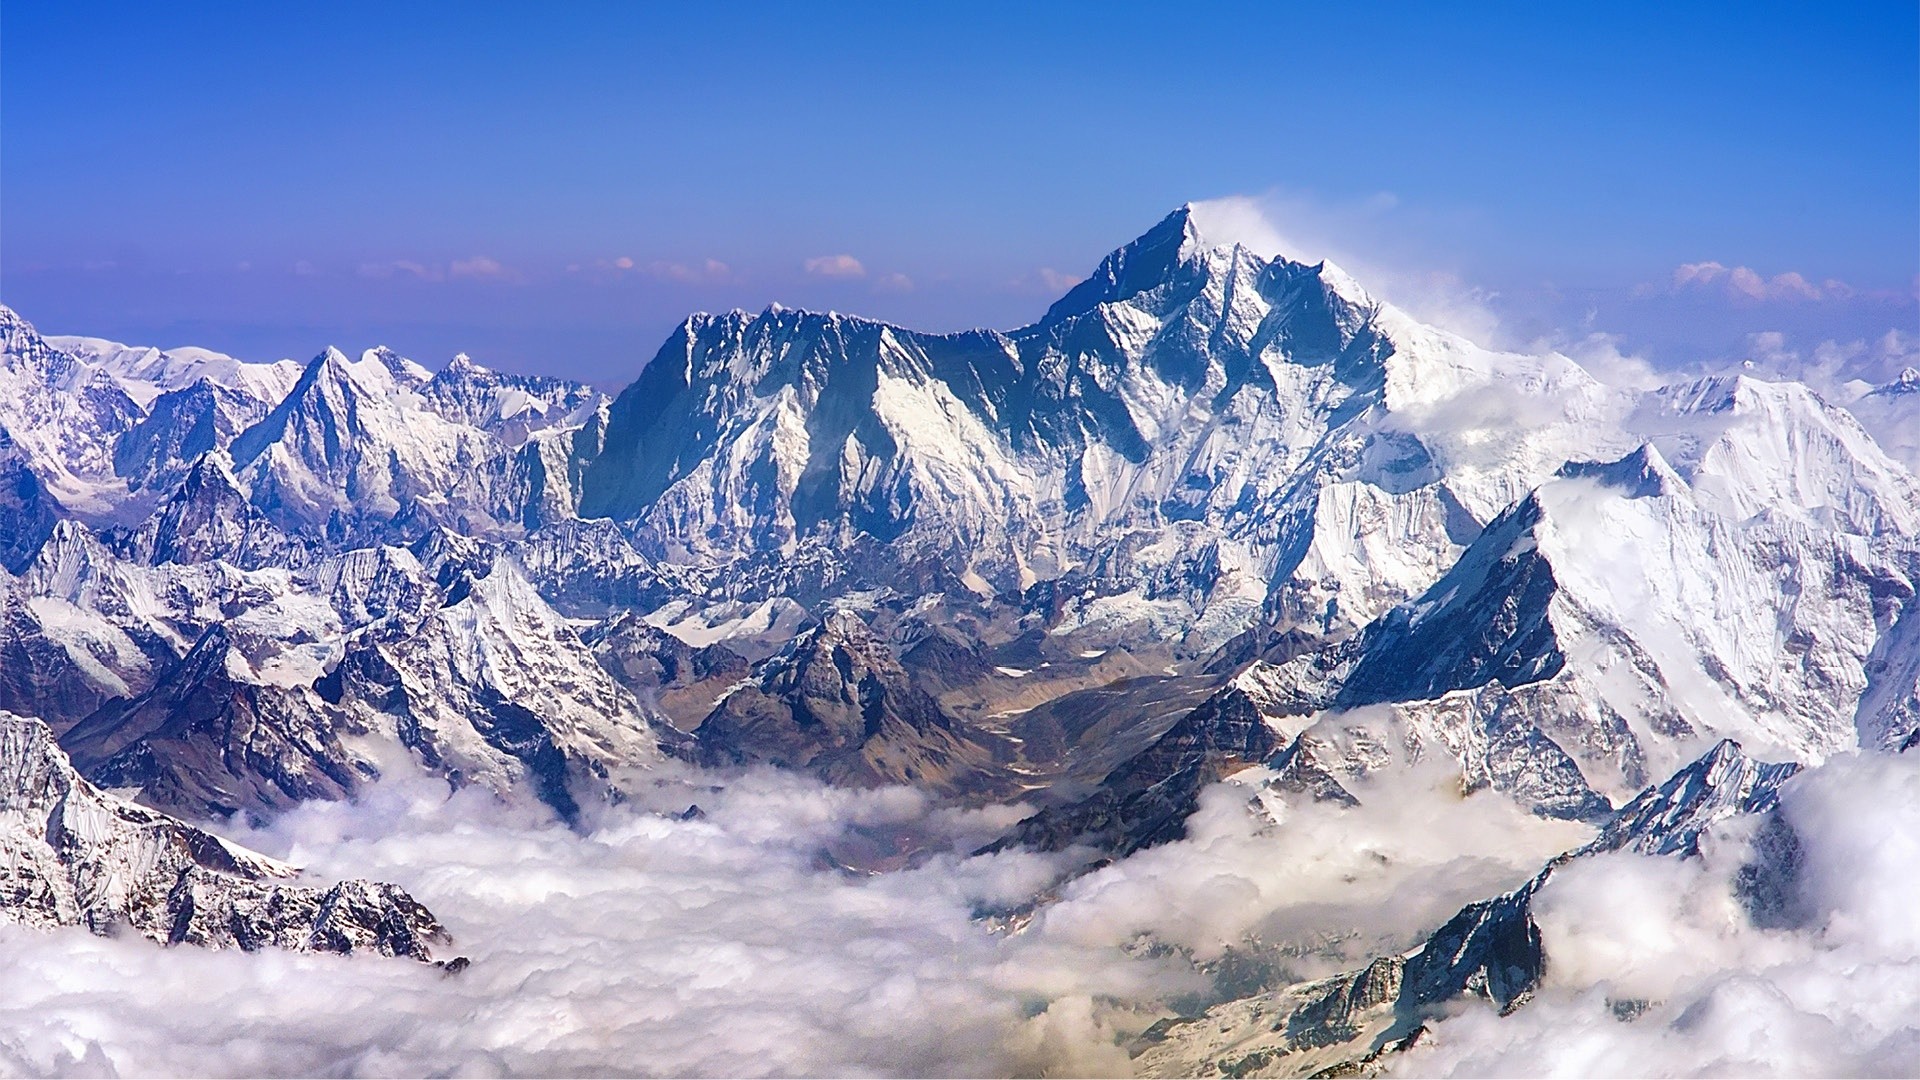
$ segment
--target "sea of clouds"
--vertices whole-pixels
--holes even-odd
[[[1017,852],[969,856],[1024,811],[944,809],[913,790],[840,791],[790,773],[759,771],[722,777],[668,767],[627,804],[598,808],[590,826],[571,832],[543,810],[418,775],[390,777],[354,803],[310,803],[257,830],[230,823],[224,834],[328,878],[363,877],[400,882],[444,919],[473,965],[456,976],[400,959],[165,949],[142,939],[0,927],[0,1073],[47,1075],[554,1075],[1127,1075],[1126,1040],[1175,1007],[1195,1008],[1219,995],[1207,964],[1249,936],[1304,944],[1299,964],[1325,970],[1384,941],[1403,948],[1466,899],[1522,881],[1544,856],[1584,837],[1583,829],[1531,818],[1490,792],[1463,798],[1434,776],[1417,800],[1375,797],[1364,812],[1307,806],[1252,813],[1246,788],[1228,784],[1211,791],[1188,839],[1061,883],[1072,857]],[[1051,904],[1023,906],[1051,887]]]
[[[0,1073],[32,1075],[1128,1075],[1127,1041],[1158,1018],[1227,996],[1229,953],[1262,957],[1264,980],[1316,977],[1413,944],[1465,902],[1518,885],[1550,855],[1585,841],[1586,827],[1533,818],[1490,791],[1462,797],[1451,773],[1425,765],[1360,790],[1362,808],[1285,804],[1260,808],[1239,782],[1209,789],[1188,838],[1063,881],[1074,855],[970,854],[1023,811],[944,808],[913,790],[843,791],[782,771],[718,775],[670,767],[571,831],[543,809],[415,774],[391,776],[354,803],[310,803],[259,829],[229,822],[227,835],[328,878],[367,877],[401,883],[442,916],[473,966],[456,975],[400,959],[166,949],[142,939],[0,927]],[[1920,867],[1920,759],[1843,758],[1789,782],[1782,803],[1804,850],[1791,925],[1754,928],[1734,893],[1751,827],[1734,828],[1700,860],[1607,855],[1563,867],[1538,898],[1549,972],[1536,1001],[1506,1017],[1465,1004],[1398,1065],[1408,1075],[1910,1074],[1920,1069],[1920,932],[1909,908]]]

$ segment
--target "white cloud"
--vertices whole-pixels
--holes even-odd
[[[856,258],[848,254],[834,254],[806,259],[803,265],[806,273],[815,276],[831,278],[856,278],[864,276],[866,272],[864,265]]]
[[[743,1075],[1117,1075],[1128,1066],[1116,1044],[1155,1018],[1121,1002],[1152,1003],[1200,984],[1184,963],[1034,935],[1001,936],[973,917],[977,908],[1016,904],[1055,879],[1058,862],[1034,854],[936,855],[919,867],[872,875],[835,869],[832,862],[887,852],[896,837],[921,836],[948,850],[970,850],[1008,823],[1008,810],[942,810],[911,789],[841,792],[788,773],[760,772],[715,791],[715,778],[666,776],[641,798],[655,809],[677,811],[697,801],[705,815],[689,822],[634,806],[604,809],[585,836],[566,831],[538,807],[502,805],[474,790],[448,798],[444,781],[390,777],[358,804],[311,804],[242,839],[330,875],[397,880],[445,919],[473,966],[455,977],[403,960],[163,949],[142,940],[0,928],[0,1073],[117,1072],[122,1075],[558,1074]]]
[[[1233,195],[1214,199],[1196,201],[1190,204],[1190,222],[1209,246],[1224,246],[1237,244],[1266,259],[1283,256],[1296,261],[1318,261],[1304,255],[1304,246],[1282,235],[1268,209],[1269,200],[1243,195]]]
[[[613,267],[624,270],[633,268],[635,264],[634,260],[630,257],[626,256],[622,256],[613,260]]]
[[[1410,946],[1467,903],[1521,884],[1549,857],[1582,843],[1592,834],[1586,826],[1532,816],[1490,789],[1462,798],[1457,768],[1431,761],[1354,784],[1358,808],[1306,802],[1269,804],[1278,823],[1266,823],[1247,811],[1252,788],[1233,781],[1203,792],[1200,811],[1188,821],[1187,840],[1149,849],[1070,884],[1041,918],[1044,932],[1086,945],[1127,943],[1145,934],[1208,958],[1253,936],[1290,954],[1296,977],[1327,975]],[[1254,769],[1238,777],[1256,783],[1264,770]]]
[[[732,280],[732,271],[730,265],[715,259],[709,258],[700,263],[693,265],[667,261],[655,261],[648,264],[645,272],[659,280],[692,284],[711,283],[722,283]],[[623,259],[616,262],[616,266],[631,267],[632,261]]]
[[[329,876],[397,880],[442,915],[474,965],[456,977],[401,960],[164,949],[142,940],[0,926],[0,1073],[272,1075],[640,1073],[662,1075],[1126,1075],[1125,1043],[1182,997],[1205,1001],[1209,984],[1187,961],[1259,934],[1287,969],[1309,976],[1410,941],[1465,901],[1518,883],[1546,856],[1586,836],[1583,827],[1533,818],[1489,791],[1460,798],[1457,775],[1431,762],[1364,786],[1359,810],[1286,804],[1273,824],[1248,813],[1248,786],[1221,784],[1207,792],[1188,839],[1139,854],[1069,884],[1024,933],[998,934],[975,915],[1022,902],[1053,883],[1064,861],[1030,853],[964,856],[1020,811],[946,809],[908,788],[853,793],[773,770],[727,778],[666,767],[625,806],[599,808],[581,834],[565,830],[539,805],[507,803],[424,776],[389,775],[357,803],[311,804],[236,838]],[[1839,760],[1788,787],[1787,813],[1808,844],[1805,884],[1814,921],[1791,931],[1745,927],[1731,898],[1743,833],[1731,828],[1698,864],[1615,855],[1566,868],[1539,901],[1551,963],[1538,1000],[1505,1019],[1473,1007],[1444,1022],[1403,1067],[1417,1073],[1889,1072],[1919,1048],[1909,1003],[1920,998],[1920,936],[1904,908],[1920,877],[1920,760]],[[884,862],[904,841],[936,852],[915,866],[870,874],[837,867]],[[1615,1020],[1608,998],[1656,997],[1640,1021]]]
[[[1042,267],[1037,272],[1039,280],[1046,289],[1056,293],[1064,294],[1085,279],[1080,276],[1061,272],[1049,267]]]
[[[872,288],[877,292],[903,293],[912,291],[915,287],[914,283],[910,277],[902,273],[895,272],[887,274],[875,280]]]
[[[1906,1075],[1920,1057],[1920,1026],[1911,1005],[1920,998],[1920,931],[1911,914],[1911,898],[1920,886],[1920,761],[1907,754],[1838,758],[1789,782],[1782,794],[1784,812],[1803,845],[1804,861],[1795,889],[1807,915],[1797,926],[1756,929],[1743,913],[1734,886],[1756,823],[1751,819],[1724,828],[1704,860],[1686,863],[1628,855],[1607,856],[1568,866],[1541,891],[1537,913],[1547,957],[1545,982],[1531,1003],[1504,1019],[1477,1005],[1433,1026],[1430,1037],[1397,1066],[1408,1075]],[[1636,1017],[1615,1011],[1617,1001],[1645,1010]]]
[[[521,281],[521,275],[492,258],[484,255],[476,255],[468,258],[453,260],[448,268],[447,274],[449,278],[489,281]]]
[[[1457,270],[1420,263],[1424,260],[1404,254],[1400,221],[1410,213],[1393,193],[1381,192],[1358,200],[1328,200],[1274,190],[1260,195],[1236,195],[1194,202],[1195,220],[1204,236],[1217,243],[1241,243],[1256,252],[1310,264],[1329,260],[1361,282],[1371,294],[1400,308],[1419,321],[1437,326],[1489,347],[1517,347],[1519,342],[1505,340],[1502,323],[1493,306],[1499,294],[1473,285]]]
[[[363,263],[358,268],[358,274],[363,277],[377,279],[385,279],[397,277],[410,277],[424,281],[443,281],[444,274],[437,268],[408,260],[395,260],[388,262]]]
[[[1847,299],[1856,295],[1856,289],[1834,278],[1817,285],[1798,272],[1788,271],[1769,278],[1746,266],[1728,267],[1716,261],[1681,264],[1672,274],[1674,291],[1717,289],[1736,299],[1760,302],[1791,301],[1818,301],[1828,299]]]

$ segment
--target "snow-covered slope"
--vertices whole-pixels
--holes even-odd
[[[0,306],[0,428],[38,479],[62,505],[77,513],[107,514],[113,509],[116,491],[125,492],[113,468],[113,448],[120,435],[144,417],[142,407],[112,375],[52,346],[11,309]]]
[[[162,394],[183,390],[203,381],[270,405],[285,396],[299,377],[301,366],[290,360],[252,364],[221,353],[194,347],[163,349],[135,346],[90,337],[47,335],[47,343],[114,379],[144,406]]]
[[[302,568],[238,565],[271,561],[272,548],[252,548],[245,517],[215,517],[196,530],[131,538],[140,561],[120,557],[78,522],[63,521],[22,575],[0,581],[0,616],[4,621],[0,707],[39,710],[51,720],[84,769],[115,786],[137,788],[154,804],[196,812],[269,811],[303,798],[344,796],[380,774],[379,762],[400,751],[457,781],[504,789],[525,785],[567,815],[574,807],[574,784],[603,785],[609,772],[658,760],[658,739],[639,702],[604,671],[568,623],[543,601],[509,558],[466,539],[420,542],[430,564],[403,548],[372,548],[321,558]],[[183,536],[219,550],[182,550]]]
[[[365,951],[430,961],[433,947],[449,943],[448,934],[428,910],[395,885],[351,880],[327,887],[299,883],[296,868],[240,848],[182,822],[117,798],[79,777],[42,722],[0,712],[0,920],[42,927],[81,926],[102,935],[126,929],[160,943],[255,950],[265,947],[343,953]]]
[[[1385,739],[1444,745],[1475,776],[1474,760],[1484,757],[1487,781],[1547,810],[1543,797],[1566,786],[1543,781],[1575,764],[1575,789],[1618,800],[1720,738],[1735,738],[1767,755],[1811,763],[1857,745],[1892,748],[1913,730],[1914,670],[1906,658],[1920,557],[1913,526],[1920,503],[1912,477],[1881,453],[1848,416],[1798,387],[1739,380],[1678,387],[1654,398],[1676,466],[1653,442],[1614,462],[1573,463],[1503,513],[1426,594],[1395,608],[1348,642],[1291,660],[1274,673],[1283,692],[1276,715],[1317,717],[1304,738],[1385,722]],[[1328,739],[1321,752],[1353,769],[1362,765]]]

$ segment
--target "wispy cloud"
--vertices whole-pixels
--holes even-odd
[[[806,259],[803,265],[806,273],[813,276],[832,278],[857,278],[866,276],[866,269],[860,260],[849,254],[832,254]]]
[[[360,277],[376,280],[407,279],[436,283],[451,280],[506,282],[520,282],[525,280],[521,273],[488,256],[477,255],[467,258],[455,259],[448,265],[431,264],[409,259],[363,262],[356,269]],[[310,266],[303,270],[296,265],[295,273],[308,274],[314,272]]]
[[[1746,266],[1729,267],[1717,261],[1680,264],[1672,273],[1672,286],[1675,291],[1715,290],[1735,299],[1760,302],[1842,300],[1856,296],[1857,290],[1845,282],[1830,278],[1817,283],[1797,272],[1787,271],[1768,277]]]
[[[904,293],[913,291],[915,285],[911,278],[903,273],[896,272],[887,274],[877,279],[874,283],[873,288],[875,292],[898,293]]]
[[[519,273],[488,256],[476,255],[468,258],[452,260],[447,272],[448,278],[486,281],[519,281],[523,279]]]
[[[657,260],[649,263],[646,268],[646,273],[659,280],[693,284],[707,284],[731,281],[733,277],[731,268],[727,263],[709,258],[697,264]],[[631,259],[616,260],[616,265],[624,269],[633,266]]]
[[[1063,293],[1070,290],[1085,279],[1080,276],[1062,272],[1049,267],[1042,267],[1036,272],[1040,281],[1048,290]]]
[[[443,281],[444,275],[438,268],[432,267],[410,260],[394,260],[386,262],[376,262],[362,263],[358,268],[358,276],[374,279],[386,279],[398,277],[409,277],[425,281]]]

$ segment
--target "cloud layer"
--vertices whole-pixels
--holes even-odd
[[[834,254],[805,259],[803,266],[806,273],[813,276],[832,278],[856,278],[865,276],[866,269],[860,260],[849,254]]]
[[[1567,867],[1542,890],[1537,911],[1548,959],[1545,985],[1530,1005],[1505,1018],[1477,1006],[1435,1026],[1429,1039],[1397,1066],[1403,1075],[1673,1075],[1832,1076],[1911,1075],[1920,1059],[1920,1026],[1912,1007],[1920,998],[1920,934],[1911,914],[1911,898],[1920,886],[1920,759],[1879,755],[1837,759],[1790,782],[1782,793],[1785,817],[1800,839],[1805,861],[1791,891],[1799,917],[1783,929],[1756,929],[1736,893],[1754,822],[1726,830],[1704,860],[1685,862],[1615,854]]]
[[[1315,964],[1334,965],[1376,939],[1401,939],[1442,918],[1456,901],[1524,876],[1536,853],[1561,847],[1568,826],[1531,819],[1495,797],[1445,795],[1428,814],[1381,797],[1368,812],[1280,809],[1280,823],[1247,812],[1247,789],[1229,784],[1210,794],[1193,836],[1073,883],[1061,902],[1021,933],[1000,933],[979,914],[1014,909],[1056,881],[1063,862],[1027,853],[964,857],[1022,811],[941,809],[910,789],[849,793],[785,773],[755,772],[738,782],[668,770],[642,789],[638,802],[603,810],[586,836],[564,830],[537,807],[508,805],[422,777],[387,779],[358,804],[311,804],[238,839],[331,877],[368,876],[401,882],[443,917],[474,965],[459,976],[367,958],[163,950],[143,941],[0,928],[0,1073],[266,1074],[1029,1075],[1126,1075],[1123,1042],[1181,1001],[1211,1001],[1212,981],[1192,965],[1257,930],[1272,940],[1333,944]],[[869,874],[847,866],[888,863],[905,846],[945,851],[912,868]],[[1175,950],[1137,948],[1150,936]]]
[[[435,908],[475,963],[459,976],[384,959],[163,949],[143,940],[0,927],[0,1073],[48,1075],[533,1075],[1127,1075],[1126,1041],[1156,1019],[1218,999],[1213,964],[1230,946],[1255,959],[1269,982],[1318,975],[1415,941],[1465,901],[1516,885],[1547,855],[1585,839],[1584,827],[1532,818],[1490,792],[1461,798],[1456,775],[1425,765],[1366,788],[1360,810],[1250,800],[1252,788],[1232,781],[1207,791],[1188,840],[1150,850],[1067,884],[1022,932],[979,916],[1012,910],[1055,883],[1063,862],[1029,853],[964,856],[1021,811],[942,809],[911,789],[847,792],[777,771],[726,777],[664,768],[625,805],[601,808],[583,834],[565,830],[540,806],[507,804],[418,775],[388,778],[357,803],[307,804],[262,830],[228,829],[237,839],[326,875],[394,879]],[[1904,1072],[1920,1049],[1909,1003],[1920,998],[1920,938],[1906,909],[1920,874],[1920,759],[1841,759],[1788,786],[1786,815],[1807,845],[1797,925],[1755,930],[1734,894],[1752,822],[1725,830],[1694,863],[1610,855],[1567,867],[1540,896],[1538,912],[1549,953],[1548,981],[1533,1004],[1507,1017],[1466,1006],[1402,1065],[1416,1075]],[[915,866],[873,873],[910,848],[937,852]]]

